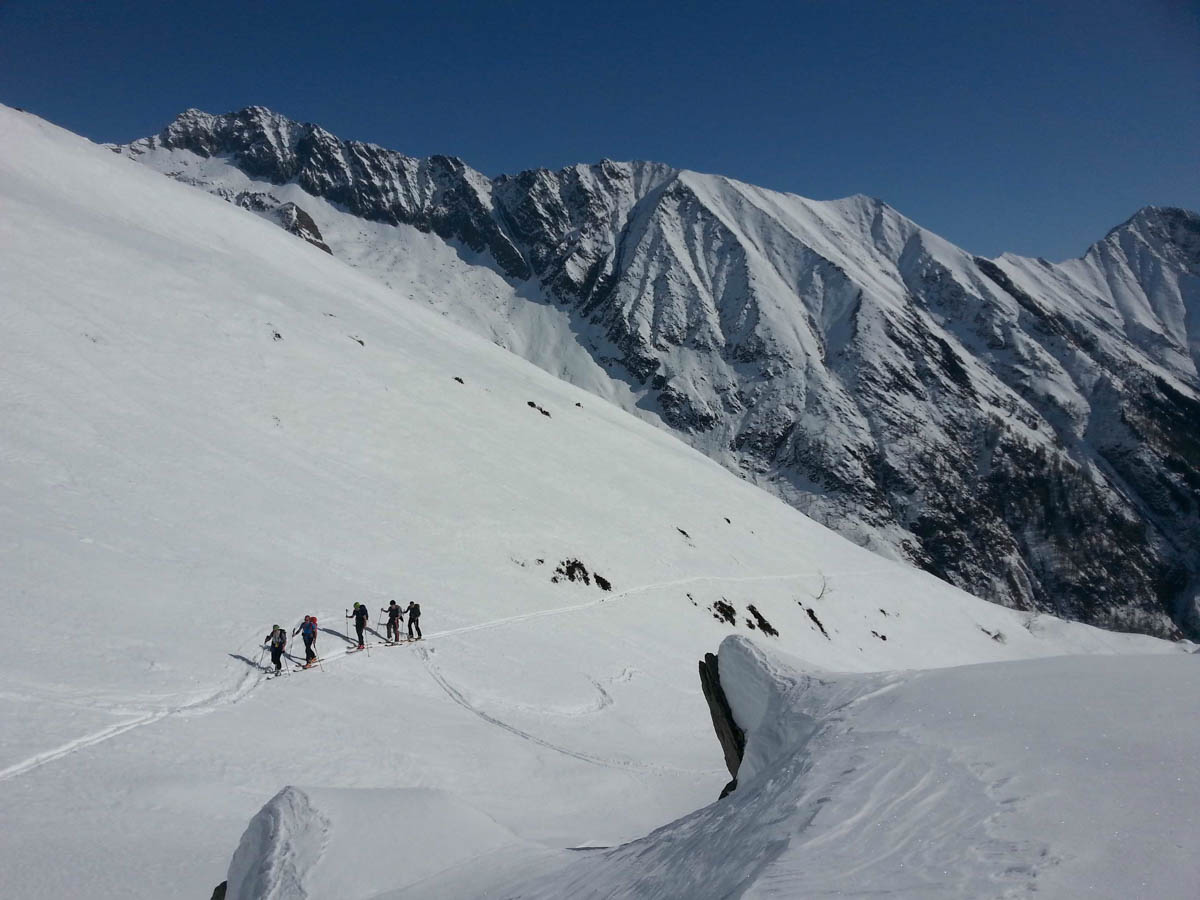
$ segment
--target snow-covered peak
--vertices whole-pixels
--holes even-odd
[[[1144,266],[1156,261],[1168,267],[1180,268],[1194,276],[1200,277],[1200,214],[1177,208],[1147,206],[1140,210],[1126,222],[1110,231],[1103,241],[1091,248],[1084,258],[1103,256],[1106,252],[1123,254],[1131,264]]]

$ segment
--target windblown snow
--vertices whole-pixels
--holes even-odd
[[[230,898],[867,896],[1189,896],[1197,881],[1198,658],[1181,646],[1000,608],[851,544],[655,428],[519,359],[269,223],[27,115],[0,108],[0,553],[0,595],[11,633],[0,666],[0,885],[13,898],[204,897],[226,879]],[[713,802],[728,777],[694,670],[697,657],[719,645],[722,678],[749,743],[737,792]],[[260,645],[274,622],[291,629],[305,613],[318,616],[323,667],[266,679]],[[421,603],[424,642],[386,647],[373,628],[389,598]],[[369,652],[349,654],[344,610],[359,601],[373,612]]]

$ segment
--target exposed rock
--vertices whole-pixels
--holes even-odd
[[[748,609],[759,629],[771,636],[778,636],[779,632],[759,611],[754,604],[749,604]]]
[[[286,231],[299,237],[331,255],[332,251],[324,241],[320,230],[309,214],[294,203],[289,202],[281,205],[274,212],[274,216],[280,226]]]
[[[715,618],[719,621],[724,621],[729,624],[736,624],[736,609],[723,598],[721,600],[715,601],[711,607]]]
[[[737,776],[745,748],[745,735],[736,723],[720,682],[718,659],[716,655],[709,653],[699,663],[699,674],[702,688],[710,713],[715,731],[722,748],[726,765],[732,779],[723,789],[719,797],[724,797],[737,788]]]
[[[587,585],[591,585],[591,577],[586,566],[579,559],[568,559],[563,561],[557,566],[551,579],[552,583],[558,583],[563,580],[574,582],[580,581]]]
[[[810,619],[827,639],[831,639],[825,628],[813,609],[809,608],[805,608],[805,610]]]

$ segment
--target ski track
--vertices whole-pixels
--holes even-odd
[[[171,717],[202,715],[243,700],[267,677],[264,670],[245,674],[237,684],[181,706],[145,713],[76,739],[0,770],[0,784],[53,762],[131,731]],[[433,633],[422,640],[450,637],[588,609],[657,589],[682,586],[704,582],[748,583],[768,581],[780,581],[840,573],[803,572],[788,574],[749,576],[702,575],[636,586],[582,603],[517,615]],[[422,648],[420,652],[423,664],[432,677],[452,700],[491,724],[524,739],[588,763],[619,768],[680,771],[663,767],[595,757],[553,744],[508,724],[475,707],[437,671]],[[350,655],[347,651],[321,657],[322,663],[333,663]],[[874,572],[856,572],[856,576],[879,574]]]
[[[418,653],[424,666],[432,678],[453,701],[486,722],[522,739],[567,756],[595,765],[618,769],[691,774],[710,774],[702,771],[680,769],[676,767],[595,756],[558,745],[509,724],[476,706],[446,679],[429,657],[429,652],[424,648],[418,648]]]
[[[258,673],[247,673],[235,686],[221,689],[207,696],[180,706],[141,714],[133,719],[112,725],[93,733],[81,737],[12,765],[0,771],[0,783],[25,774],[57,760],[139,728],[169,717],[203,715],[230,704],[236,703],[248,696],[262,679],[262,675]]]

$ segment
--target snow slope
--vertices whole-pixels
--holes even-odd
[[[1192,776],[1200,732],[1200,661],[1184,657],[1059,658],[918,672],[834,676],[760,648],[743,637],[729,637],[719,651],[721,679],[736,719],[748,736],[735,793],[636,842],[569,862],[559,870],[503,889],[504,897],[819,897],[973,898],[1004,897],[1188,898],[1200,883],[1200,786]],[[1148,711],[1146,696],[1173,699]]]
[[[0,665],[0,862],[5,894],[24,898],[205,896],[226,874],[239,837],[254,820],[229,873],[256,896],[364,896],[405,889],[431,896],[479,896],[481,871],[512,880],[555,869],[570,847],[619,845],[708,803],[727,779],[695,675],[695,659],[730,633],[751,634],[821,667],[851,672],[954,665],[1076,653],[1178,653],[1178,646],[1002,609],[852,545],[660,431],[522,361],[273,226],[27,115],[0,107],[0,604],[11,631]],[[377,610],[390,596],[423,604],[426,642],[346,656],[342,610],[358,600]],[[324,667],[265,682],[258,648],[272,621],[290,626],[306,613],[319,616]],[[612,586],[551,579],[555,567],[576,558]],[[395,862],[390,870],[365,857],[367,850]]]

